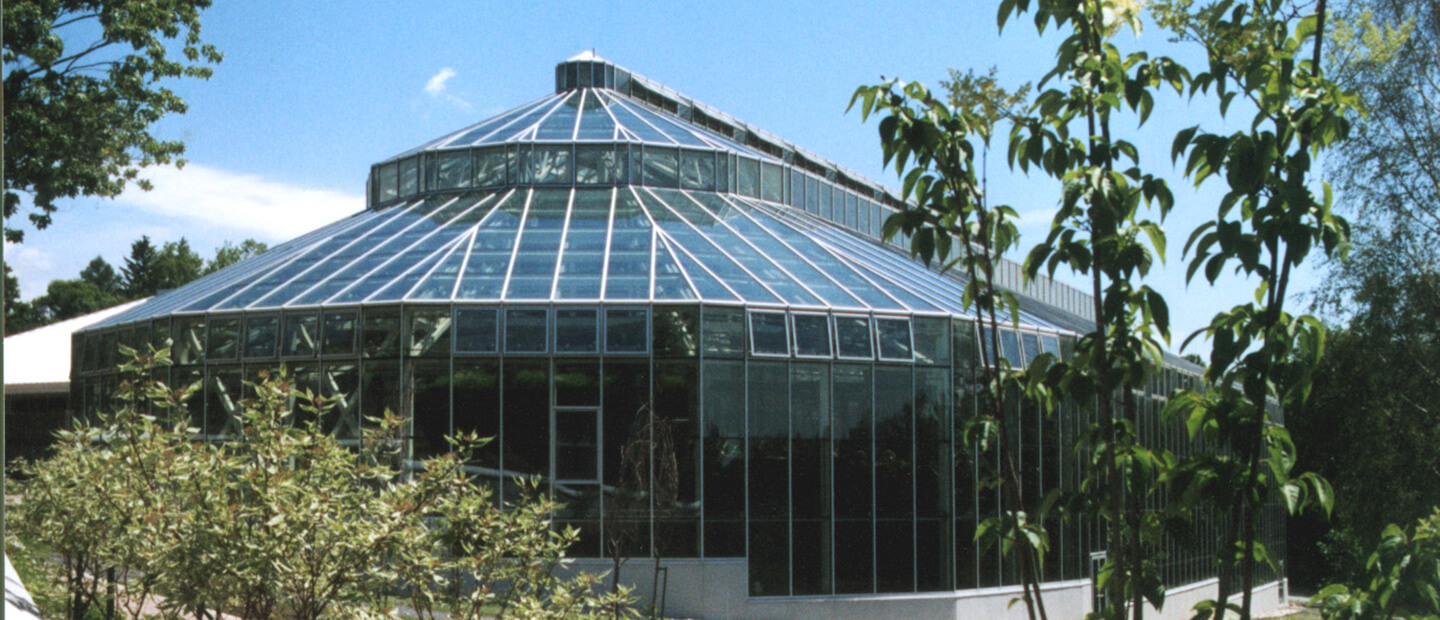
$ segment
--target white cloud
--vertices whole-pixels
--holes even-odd
[[[243,174],[192,164],[180,169],[168,166],[148,169],[145,174],[154,184],[150,192],[131,185],[116,201],[159,215],[217,228],[226,229],[272,241],[286,240],[360,211],[365,205],[364,196],[323,189],[308,188],[269,180],[257,175]]]
[[[38,274],[47,274],[55,269],[55,261],[49,252],[35,247],[4,242],[5,260],[20,282],[20,299],[31,299],[45,292],[49,280]]]
[[[451,68],[445,67],[427,81],[424,90],[433,97],[437,97],[443,93],[446,89],[448,80],[455,76],[456,72]]]

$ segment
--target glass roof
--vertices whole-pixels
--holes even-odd
[[[880,242],[881,221],[896,207],[880,197],[884,190],[860,182],[783,143],[701,104],[657,91],[663,87],[601,62],[572,76],[569,63],[557,68],[557,92],[423,145],[372,167],[369,209],[177,289],[97,325],[101,327],[175,314],[267,311],[379,303],[644,303],[682,300],[856,312],[962,315],[963,284],[910,259],[902,250]],[[1022,312],[1023,322],[1057,329],[1068,315],[1058,317]]]
[[[162,296],[111,321],[121,323],[177,312],[184,313],[267,310],[380,302],[644,302],[690,300],[868,312],[965,314],[958,305],[962,286],[882,246],[780,204],[709,192],[629,186],[609,188],[531,188],[443,195],[361,213]]]
[[[510,143],[581,142],[624,142],[730,151],[757,158],[778,162],[775,158],[721,135],[691,124],[670,120],[664,115],[608,90],[599,88],[584,88],[554,94],[524,105],[472,126],[458,131],[386,160],[397,160],[422,151],[501,145]]]

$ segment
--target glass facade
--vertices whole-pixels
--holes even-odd
[[[162,379],[205,388],[188,406],[197,433],[218,440],[237,435],[243,384],[262,370],[288,365],[299,383],[339,401],[324,419],[298,420],[353,443],[372,431],[364,420],[390,409],[408,420],[408,457],[418,459],[448,450],[444,435],[471,431],[494,438],[468,466],[506,501],[516,494],[515,477],[536,477],[563,506],[556,526],[575,526],[582,537],[570,554],[585,557],[746,558],[750,596],[781,597],[949,591],[1018,583],[1016,568],[994,548],[982,554],[973,540],[978,522],[998,514],[997,492],[980,482],[997,468],[992,455],[976,455],[960,440],[965,421],[977,411],[980,330],[960,305],[964,284],[878,241],[883,220],[897,205],[884,192],[703,106],[685,100],[610,63],[584,61],[557,67],[559,92],[380,163],[371,170],[369,209],[166,294],[76,335],[74,410],[93,415],[116,392],[116,345],[171,342],[174,363]],[[1044,488],[1077,486],[1085,461],[1067,448],[1088,423],[1088,408],[1067,402],[1055,416],[1018,402],[1007,413],[1027,499],[1036,500]],[[1018,326],[1000,331],[1000,354],[1018,367],[1043,353],[1069,354],[1077,318],[1039,303],[1027,306]],[[1046,580],[1089,578],[1092,553],[1104,548],[1096,523],[1052,523]],[[1167,393],[1198,378],[1177,366],[1156,377],[1141,397],[1144,440],[1177,451],[1195,450],[1179,427],[1158,422]],[[1214,549],[1166,545],[1157,558],[1174,586],[1214,576]],[[1213,525],[1200,518],[1198,540],[1215,540]],[[1268,514],[1266,533],[1281,535],[1279,514]]]

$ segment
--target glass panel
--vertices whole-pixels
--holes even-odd
[[[384,308],[382,309],[368,309],[364,311],[361,349],[363,357],[392,357],[399,353],[401,337],[399,308]]]
[[[358,364],[351,362],[345,363],[327,363],[322,367],[321,382],[321,392],[324,396],[336,398],[335,405],[318,424],[321,432],[333,435],[343,441],[352,442],[360,438],[359,404],[360,398],[358,391],[360,377]]]
[[[247,317],[245,324],[245,357],[272,357],[276,355],[278,341],[279,317],[273,316]]]
[[[841,316],[835,316],[836,346],[837,354],[843,358],[871,359],[872,355],[870,321],[867,317]]]
[[[558,480],[594,480],[598,478],[598,426],[596,420],[596,412],[592,410],[572,411],[558,410],[556,414],[555,426],[555,468],[554,477]]]
[[[418,190],[418,171],[419,157],[414,157],[400,162],[399,175],[399,196],[406,197],[415,194]]]
[[[891,360],[908,360],[912,359],[910,324],[909,319],[875,318],[876,324],[880,358]]]
[[[604,438],[603,457],[604,486],[607,492],[605,499],[605,533],[607,554],[617,547],[622,556],[649,556],[651,537],[651,510],[650,471],[647,446],[650,441],[650,419],[648,413],[651,400],[650,360],[642,358],[620,359],[611,358],[604,362],[602,429]]]
[[[498,319],[496,309],[484,308],[456,308],[455,313],[455,352],[460,353],[492,353],[497,351]]]
[[[613,184],[620,178],[617,174],[619,167],[614,145],[576,145],[575,183],[583,185],[588,184]]]
[[[235,359],[237,355],[240,322],[238,318],[218,318],[209,320],[208,335],[206,349],[206,358],[211,360],[226,359]],[[112,345],[107,347],[109,351],[106,355],[114,355],[116,347]]]
[[[1020,339],[1021,347],[1025,359],[1024,364],[1027,366],[1039,356],[1040,352],[1040,340],[1038,334],[1032,333],[1020,333]]]
[[[654,355],[662,356],[695,357],[699,347],[699,327],[700,309],[696,307],[678,307],[656,306],[653,312]]]
[[[833,593],[831,541],[832,504],[830,404],[830,366],[823,363],[797,363],[791,365],[790,389],[791,479],[790,493],[793,558],[792,575],[795,595]]]
[[[606,313],[606,351],[611,353],[620,352],[647,352],[647,314],[645,310],[639,309],[608,309]]]
[[[564,224],[570,196],[570,190],[552,189],[535,189],[525,219],[506,292],[506,299],[550,299]]]
[[[241,372],[239,366],[213,366],[208,369],[204,393],[206,412],[206,423],[204,429],[206,436],[212,439],[226,440],[240,438],[242,417],[240,406],[242,382]]]
[[[598,351],[598,315],[596,309],[556,309],[555,350],[558,353],[592,353]]]
[[[444,151],[439,154],[439,165],[437,183],[438,189],[452,189],[469,187],[472,180],[471,165],[473,157],[469,150],[461,150],[457,151]]]
[[[503,469],[509,476],[545,476],[549,474],[550,444],[550,392],[549,359],[505,359],[504,363],[503,382]],[[505,490],[507,500],[517,497],[517,491],[507,484]]]
[[[451,425],[451,388],[450,365],[449,360],[419,360],[406,365],[406,370],[410,375],[405,382],[409,398],[408,402],[402,403],[402,416],[411,418],[413,431],[411,458],[422,459],[446,453],[450,448],[444,437],[452,434]]]
[[[750,317],[751,329],[752,353],[759,355],[788,355],[789,351],[785,317],[785,313],[751,312]]]
[[[530,161],[531,181],[537,184],[571,184],[571,154],[569,146],[558,147],[544,146],[536,146],[531,154]]]
[[[647,124],[634,114],[625,104],[615,101],[607,107],[624,128],[647,143],[654,143],[671,144],[672,142],[669,138],[659,131]]]
[[[282,337],[280,355],[285,356],[312,356],[318,351],[319,335],[318,331],[319,317],[313,313],[305,315],[285,315],[284,329]]]
[[[703,338],[705,355],[717,357],[734,357],[743,356],[747,349],[745,348],[744,311],[739,308],[706,306],[704,310]]]
[[[645,215],[638,201],[630,191],[620,191],[617,197],[613,218],[604,294],[605,299],[648,299],[650,294],[650,273],[653,230],[649,220]]]
[[[1018,338],[1016,332],[1011,329],[1001,329],[999,334],[1002,353],[1005,359],[1008,360],[1013,367],[1021,367],[1023,364],[1020,351]]]
[[[914,589],[914,507],[913,447],[914,435],[912,381],[911,367],[878,367],[875,372],[875,452],[885,458],[875,460],[875,478],[877,588],[879,592],[908,592]]]
[[[685,189],[695,189],[709,191],[715,191],[715,152],[699,152],[682,150],[680,156],[680,165],[681,187]]]
[[[396,199],[398,197],[397,176],[397,164],[394,162],[378,167],[379,181],[379,201],[384,202]]]
[[[737,174],[737,193],[747,196],[759,197],[759,188],[760,161],[740,157],[738,161]]]
[[[545,353],[546,349],[548,311],[541,309],[507,309],[506,313],[505,332],[505,351],[512,353]]]
[[[339,354],[355,354],[356,312],[327,312],[324,316],[324,325],[322,353],[326,355]]]
[[[506,155],[504,147],[495,147],[475,151],[475,157],[473,185],[477,187],[498,186],[506,183]]]
[[[198,364],[204,360],[205,322],[204,317],[176,317],[172,323],[172,356],[176,364]],[[98,343],[88,348],[96,353],[88,367],[92,369],[99,368],[100,351]],[[95,340],[97,337],[91,336],[87,340]]]
[[[950,462],[950,368],[920,368],[915,371],[915,502],[917,523],[916,546],[917,589],[921,591],[951,590],[953,549],[951,515],[952,496],[952,472]]]
[[[615,124],[609,114],[605,112],[598,96],[594,93],[588,93],[584,101],[583,110],[576,138],[580,140],[608,140],[614,138]]]
[[[833,469],[835,518],[835,588],[837,593],[865,593],[873,591],[872,466],[872,415],[871,370],[868,365],[836,364],[833,368],[833,425],[834,449]]]
[[[950,365],[950,348],[949,321],[945,319],[915,317],[913,321],[914,352],[916,362],[924,364]]]
[[[646,146],[643,155],[644,184],[653,186],[666,187],[674,187],[678,185],[679,179],[677,152],[673,149],[667,149],[650,146]]]
[[[460,299],[499,299],[524,209],[526,195],[522,192],[515,192],[478,227],[456,296]],[[450,297],[448,292],[440,297]]]
[[[406,355],[411,356],[442,357],[449,355],[450,347],[451,312],[449,306],[437,306],[433,307],[406,307],[405,312],[406,331],[408,336]]]
[[[657,471],[654,488],[656,494],[655,511],[655,554],[665,557],[695,557],[699,556],[698,471],[697,441],[699,429],[699,365],[693,360],[672,360],[656,365],[654,373],[654,458]],[[664,473],[667,463],[674,463],[674,476]]]
[[[665,244],[657,244],[655,260],[654,298],[658,300],[672,300],[695,299],[696,295],[669,249]]]
[[[492,441],[475,452],[470,463],[472,472],[478,471],[481,479],[492,483],[495,490],[500,490],[500,418],[501,414],[500,391],[500,359],[455,358],[453,362],[453,376],[454,428],[456,433],[473,432]]]
[[[788,364],[784,362],[757,362],[750,362],[748,377],[749,493],[749,548],[750,592],[752,596],[789,595],[789,563],[788,542],[790,457],[789,442]],[[752,314],[752,325],[763,314]]]
[[[581,93],[574,93],[541,123],[535,137],[540,140],[570,140],[574,134],[575,126],[581,100]]]
[[[782,170],[780,166],[774,164],[764,163],[762,170],[762,198],[767,201],[776,202],[782,202],[783,198],[783,191]]]
[[[795,351],[797,356],[810,356],[829,357],[831,340],[829,330],[829,318],[825,315],[795,314],[792,317],[795,341]]]
[[[575,192],[563,245],[563,252],[557,277],[556,296],[561,299],[599,299],[602,282],[606,239],[612,194],[612,190],[580,189]]]
[[[567,359],[557,360],[555,364],[555,385],[556,405],[561,407],[580,406],[596,406],[600,404],[599,363],[595,357],[581,360]]]

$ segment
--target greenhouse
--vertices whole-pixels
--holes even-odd
[[[611,555],[658,559],[630,563],[623,576],[668,605],[667,613],[701,617],[862,617],[893,613],[965,617],[1004,610],[1018,591],[1017,568],[995,548],[982,552],[973,536],[978,522],[998,512],[997,492],[976,483],[995,467],[960,441],[964,420],[975,412],[979,359],[979,326],[960,304],[964,282],[909,258],[905,240],[881,241],[882,222],[901,205],[891,190],[588,52],[557,65],[555,93],[376,164],[370,170],[366,210],[156,298],[76,334],[71,408],[83,415],[99,410],[116,388],[116,345],[173,342],[170,384],[203,383],[203,395],[189,401],[193,425],[209,439],[234,437],[244,381],[284,364],[302,386],[339,398],[335,410],[317,423],[345,441],[359,442],[371,418],[392,409],[408,421],[407,456],[414,461],[447,449],[446,435],[470,430],[492,438],[471,468],[513,498],[515,477],[536,477],[564,506],[556,525],[578,527],[580,566],[604,570]],[[1043,353],[1066,356],[1091,320],[1088,295],[1047,279],[1023,284],[1017,265],[1005,263],[998,279],[1022,299],[1020,323],[1001,330],[999,355],[1020,366]],[[1072,405],[1049,417],[1035,407],[1017,405],[1009,412],[1026,495],[1078,483],[1080,464],[1068,448],[1088,415]],[[1092,570],[1105,546],[1093,524],[1055,522],[1044,571],[1061,610],[1092,606]],[[1184,430],[1155,422],[1169,390],[1198,381],[1195,369],[1176,359],[1143,396],[1146,440],[1186,451]],[[1172,588],[1214,582],[1214,549],[1169,547],[1157,557]],[[1271,518],[1269,536],[1277,539],[1282,520]],[[669,579],[651,580],[657,565]]]

